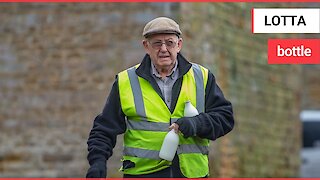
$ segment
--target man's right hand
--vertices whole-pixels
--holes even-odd
[[[102,162],[97,162],[93,164],[92,164],[88,170],[87,175],[86,173],[86,178],[106,178],[106,163]]]
[[[169,131],[170,130],[174,129],[175,133],[177,133],[178,135],[179,131],[179,125],[175,123],[174,123],[169,127]]]

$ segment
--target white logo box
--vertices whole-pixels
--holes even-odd
[[[320,8],[252,8],[252,32],[255,33],[320,33]]]

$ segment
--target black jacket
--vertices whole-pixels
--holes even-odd
[[[105,164],[106,160],[112,155],[112,151],[116,143],[116,136],[123,133],[126,131],[125,116],[121,108],[118,86],[117,76],[116,78],[102,113],[97,116],[94,121],[92,130],[91,131],[87,142],[88,146],[88,155],[87,157],[90,165],[98,163]],[[216,83],[214,75],[209,70],[208,80],[205,92],[205,113],[200,113],[197,117],[196,121],[200,130],[197,131],[197,136],[209,139],[214,140],[226,134],[232,130],[234,125],[234,121],[232,107],[231,103],[225,99],[222,92]],[[170,111],[173,112],[179,95],[182,83],[182,76],[188,72],[192,65],[179,53],[177,59],[178,60],[179,76],[177,80],[173,85],[171,107]],[[164,99],[160,89],[150,72],[151,62],[149,55],[146,55],[140,65],[136,70],[137,75],[147,80],[163,100]]]

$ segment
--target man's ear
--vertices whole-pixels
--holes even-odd
[[[180,52],[182,48],[183,43],[183,39],[181,38],[179,38],[178,41],[178,52]]]
[[[142,40],[142,43],[144,47],[146,53],[149,54],[149,45],[147,41],[148,40]]]

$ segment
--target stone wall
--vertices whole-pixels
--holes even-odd
[[[144,55],[144,51],[141,44],[142,34],[142,29],[146,22],[160,15],[174,16],[175,4],[165,3],[131,3],[127,4],[95,3],[69,3],[65,4],[53,3],[17,3],[0,3],[0,10],[0,130],[0,177],[83,177],[88,167],[86,159],[87,151],[86,141],[94,118],[102,109],[116,73],[139,62]],[[121,140],[115,151],[114,160],[109,162],[109,172],[110,176],[116,176],[120,165]]]

